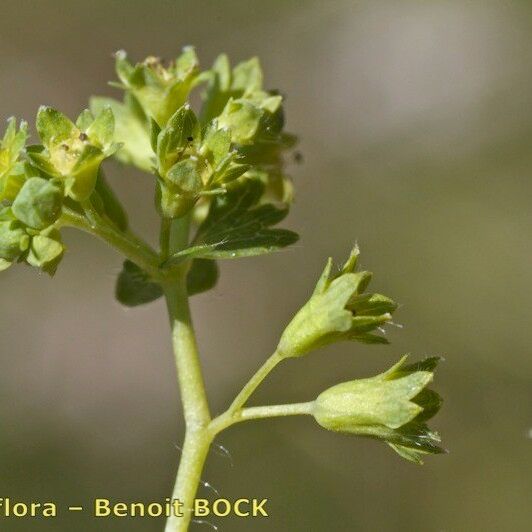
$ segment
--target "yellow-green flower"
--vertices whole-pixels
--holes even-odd
[[[332,387],[321,394],[314,403],[313,415],[320,425],[329,430],[381,439],[385,441],[404,458],[419,463],[424,455],[444,452],[440,445],[440,436],[428,428],[425,422],[436,414],[441,405],[441,398],[437,393],[425,387],[433,380],[433,372],[439,360],[437,357],[428,358],[416,364],[405,366],[406,356],[389,370],[375,377],[347,382]]]
[[[279,354],[284,357],[297,357],[323,346],[343,340],[352,340],[368,343],[387,343],[385,337],[372,333],[391,320],[391,314],[397,309],[397,304],[389,298],[380,294],[365,293],[372,277],[371,271],[355,271],[359,255],[359,249],[355,247],[346,263],[337,275],[331,275],[332,259],[329,260],[320,278],[310,299],[299,311],[286,328],[280,340],[278,347]]]

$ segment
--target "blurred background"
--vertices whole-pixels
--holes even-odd
[[[361,245],[363,266],[375,272],[373,288],[403,303],[395,318],[405,328],[389,330],[390,347],[342,344],[280,366],[256,396],[255,404],[309,400],[335,382],[382,372],[406,352],[446,356],[435,383],[447,401],[432,425],[442,432],[449,456],[429,457],[422,468],[403,461],[384,444],[321,431],[310,418],[274,420],[236,426],[219,438],[232,460],[212,451],[203,477],[224,497],[269,497],[270,518],[262,520],[210,519],[222,531],[529,531],[532,518],[532,359],[530,349],[530,281],[532,222],[532,3],[521,1],[299,1],[55,0],[2,0],[0,27],[0,120],[15,115],[33,122],[38,104],[50,104],[74,116],[93,94],[119,94],[105,83],[114,78],[112,52],[124,47],[135,60],[152,54],[172,59],[183,45],[194,44],[205,68],[223,50],[236,62],[257,54],[262,59],[268,87],[281,89],[287,96],[288,129],[300,135],[304,163],[291,168],[298,196],[287,225],[303,234],[300,244],[285,252],[264,257],[224,263],[218,288],[194,299],[193,308],[213,411],[219,413],[273,348],[284,325],[306,299],[328,255],[342,262],[356,240]],[[88,236],[65,231],[69,252],[54,280],[25,267],[12,268],[0,276],[0,497],[87,505],[94,496],[126,501],[163,499],[171,493],[183,430],[165,309],[162,302],[127,311],[112,299],[115,279],[122,263],[119,256]],[[154,242],[158,223],[152,207],[152,178],[111,163],[107,173],[132,214],[132,226]],[[1,520],[1,530],[161,531],[162,520],[98,520],[63,512],[57,520]],[[209,530],[209,524],[199,523],[192,530]]]

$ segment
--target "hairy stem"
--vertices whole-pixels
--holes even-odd
[[[201,475],[213,436],[208,427],[211,420],[208,403],[190,311],[186,283],[188,265],[184,264],[177,271],[177,276],[163,284],[171,323],[173,346],[180,392],[186,425],[185,439],[172,498],[181,502],[183,510],[182,515],[169,517],[166,524],[165,532],[186,532],[192,516],[195,496],[201,479]],[[161,256],[186,246],[188,239],[189,219],[184,219],[171,222],[163,220],[161,228]]]
[[[299,415],[311,415],[314,406],[314,402],[307,402],[305,403],[299,403],[279,405],[252,407],[241,409],[233,412],[229,411],[212,420],[210,427],[211,431],[216,434],[224,430],[232,425],[240,422],[258,419]]]
[[[165,532],[186,532],[193,516],[194,501],[201,479],[203,469],[212,440],[212,435],[210,431],[206,429],[197,429],[195,430],[187,429],[182,451],[179,468],[172,498],[180,501],[182,510],[179,515],[172,515],[166,520]]]
[[[163,217],[161,220],[160,241],[160,246],[161,250],[160,252],[161,258],[161,262],[163,262],[167,259],[169,255],[170,239],[172,223],[171,219]]]
[[[227,412],[230,415],[240,410],[245,404],[253,393],[271,372],[283,359],[277,351],[270,356],[251,378],[234,400]]]
[[[149,273],[157,280],[161,277],[160,271],[158,267],[159,259],[158,255],[144,242],[138,237],[131,232],[123,233],[119,231],[101,219],[95,218],[95,214],[92,211],[90,214],[92,221],[86,217],[76,212],[69,209],[63,209],[63,213],[57,225],[76,228],[100,238],[140,267]]]
[[[192,325],[185,279],[181,276],[177,281],[164,285],[164,289],[172,328],[172,338],[181,396],[185,419],[188,427],[205,426],[210,420],[210,416],[194,331]]]

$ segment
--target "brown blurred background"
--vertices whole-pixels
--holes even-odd
[[[138,60],[151,53],[170,59],[186,44],[195,44],[205,67],[223,50],[235,61],[257,54],[263,62],[268,85],[287,94],[288,128],[300,135],[305,164],[291,168],[299,193],[288,224],[303,234],[300,245],[273,256],[224,263],[218,288],[193,300],[193,307],[213,411],[220,412],[276,343],[284,324],[308,295],[328,255],[343,261],[355,240],[362,248],[363,265],[375,272],[374,287],[404,304],[397,317],[404,330],[390,330],[391,347],[340,345],[282,366],[259,392],[256,403],[310,400],[333,382],[383,371],[404,353],[445,355],[436,383],[447,402],[435,422],[451,452],[448,456],[429,458],[423,468],[404,462],[383,444],[340,436],[320,430],[310,419],[273,420],[238,426],[220,437],[235,463],[213,452],[203,477],[225,497],[270,497],[271,518],[262,521],[211,519],[222,531],[526,531],[532,521],[532,359],[530,351],[530,279],[532,223],[532,3],[521,1],[329,1],[255,0],[249,1],[105,0],[2,0],[0,12],[0,119],[13,115],[33,121],[38,104],[50,104],[73,116],[84,107],[90,94],[118,94],[105,83],[114,77],[111,53],[122,47]],[[84,235],[67,232],[69,252],[54,280],[22,266],[1,274],[0,347],[0,496],[87,505],[94,496],[133,501],[160,499],[170,495],[183,429],[164,305],[160,302],[128,312],[113,300],[113,285],[122,260],[104,245]],[[108,170],[140,233],[153,240],[157,230],[150,178],[112,163]],[[98,521],[76,514],[46,521],[0,521],[1,531],[161,531],[161,520]],[[193,530],[210,530],[206,524],[195,524]]]

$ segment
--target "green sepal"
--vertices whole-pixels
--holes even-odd
[[[82,201],[89,198],[95,188],[100,166],[105,157],[104,153],[98,148],[92,145],[85,145],[82,149],[78,157],[77,161],[70,174],[65,181],[65,188],[68,195],[77,201]]]
[[[115,121],[114,115],[111,106],[104,106],[96,115],[92,123],[88,125],[84,124],[84,128],[79,128],[86,133],[91,141],[91,143],[102,150],[104,150],[113,143],[114,139]]]
[[[4,200],[13,201],[24,182],[26,178],[26,169],[24,164],[21,160],[21,155],[28,136],[27,127],[27,122],[21,121],[18,130],[15,118],[10,118],[4,135],[0,143],[0,202]]]
[[[84,109],[80,114],[76,120],[75,124],[77,128],[81,131],[86,131],[91,125],[95,119],[94,114],[88,109]]]
[[[66,141],[71,139],[77,129],[73,122],[61,112],[53,108],[45,106],[41,106],[38,111],[36,121],[36,128],[42,142],[45,147],[56,146]]]
[[[12,204],[12,211],[16,218],[28,226],[35,229],[43,229],[53,224],[58,218],[61,212],[64,191],[61,181],[57,179],[53,180],[48,180],[38,177],[32,177],[26,181]]]
[[[63,256],[65,249],[59,233],[56,229],[50,228],[32,237],[28,254],[26,258],[27,263],[42,270],[52,276],[54,275]]]
[[[115,121],[114,142],[118,143],[122,145],[121,149],[115,154],[116,159],[125,164],[131,164],[146,172],[152,172],[155,162],[155,154],[150,145],[150,137],[148,123],[146,118],[142,111],[132,97],[128,98],[125,104],[110,98],[99,97],[95,97],[90,99],[90,106],[93,113],[97,113],[106,107],[110,107],[112,109]]]
[[[207,87],[202,96],[204,100],[201,113],[202,122],[205,123],[221,114],[229,99],[250,98],[260,96],[265,97],[269,95],[262,90],[263,75],[258,58],[252,58],[238,64],[232,71],[228,58],[224,53],[216,58],[212,67],[207,74]]]
[[[174,165],[182,154],[183,150],[190,144],[199,141],[200,131],[199,123],[193,111],[187,103],[176,111],[176,113],[169,120],[167,126],[161,130],[157,140],[157,152],[158,168],[160,175],[164,178],[169,169]]]
[[[244,96],[261,90],[263,82],[263,74],[258,57],[254,57],[246,61],[240,63],[233,69],[231,89]]]
[[[217,121],[213,121],[206,129],[202,143],[201,151],[206,157],[210,164],[215,167],[227,157],[231,147],[231,134],[229,130],[225,128],[218,128],[218,124]]]
[[[180,161],[173,165],[167,173],[167,180],[184,192],[193,195],[198,194],[203,189],[203,184],[200,173],[198,159],[192,157]]]
[[[29,247],[30,239],[23,226],[19,221],[6,219],[3,216],[0,222],[0,259],[10,262],[13,262],[19,259],[20,257]]]
[[[161,131],[161,130],[160,126],[154,121],[156,120],[150,119],[150,144],[152,149],[155,154],[157,150],[157,145],[158,137]]]
[[[53,177],[59,177],[62,175],[57,170],[50,160],[49,154],[46,149],[43,145],[31,145],[26,147],[26,153],[34,166],[40,171],[46,175]]]
[[[251,144],[254,140],[259,128],[264,112],[260,107],[244,99],[236,100],[231,99],[227,104],[218,119],[218,123],[221,128],[228,128],[231,133],[231,138],[233,142],[244,145]]]
[[[12,262],[10,262],[2,258],[0,258],[0,272],[1,272],[9,268],[12,264]]]
[[[208,81],[206,89],[202,95],[203,103],[201,111],[201,119],[202,123],[206,123],[220,114],[225,106],[230,96],[230,89],[232,74],[229,60],[226,54],[221,54],[216,58],[212,67],[208,74]]]

